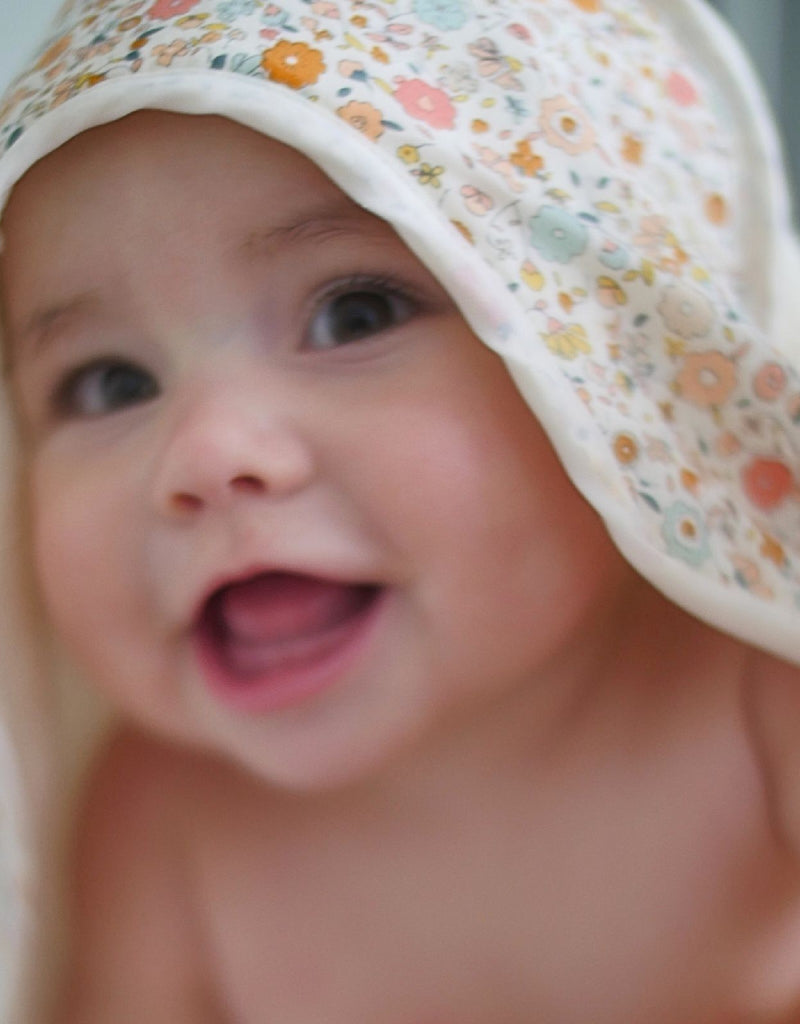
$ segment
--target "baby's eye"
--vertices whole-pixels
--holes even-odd
[[[411,318],[417,307],[412,299],[385,285],[365,283],[340,292],[327,300],[312,320],[308,334],[308,347],[316,350],[334,348],[378,334]]]
[[[71,373],[57,388],[54,400],[58,414],[68,417],[97,417],[111,414],[132,405],[151,400],[159,394],[158,385],[150,373],[131,364],[117,360],[103,359],[80,368]]]

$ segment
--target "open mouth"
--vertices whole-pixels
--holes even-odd
[[[267,572],[224,586],[213,593],[204,605],[195,632],[199,657],[213,693],[222,701],[244,710],[264,712],[297,704],[336,682],[361,648],[385,590],[375,585],[345,583],[287,572]]]

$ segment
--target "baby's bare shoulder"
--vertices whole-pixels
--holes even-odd
[[[190,880],[186,872],[185,825],[189,778],[182,754],[139,734],[126,731],[114,737],[97,761],[88,784],[83,809],[78,822],[73,869],[74,937],[64,1019],[89,1024],[104,1021],[148,1020],[155,1024],[220,1021],[213,1009],[213,995],[207,987]]]

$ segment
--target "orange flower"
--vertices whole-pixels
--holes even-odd
[[[713,193],[706,198],[705,207],[706,218],[714,225],[722,225],[728,220],[728,207],[725,199],[720,193]]]
[[[623,139],[621,151],[622,158],[626,161],[633,164],[640,165],[642,161],[644,146],[643,142],[634,136],[630,135],[626,135]]]
[[[338,116],[342,118],[372,141],[376,140],[383,134],[382,115],[380,111],[369,103],[356,101],[351,101],[344,106],[337,109]]]
[[[760,550],[762,556],[775,564],[779,568],[784,565],[786,558],[784,549],[778,541],[768,533],[762,533],[763,541]]]
[[[736,367],[733,361],[719,352],[714,350],[697,353],[692,353],[686,356],[681,370],[676,379],[677,390],[688,400],[701,407],[713,407],[722,405],[734,390],[737,383]]]
[[[757,507],[764,510],[770,510],[782,503],[794,489],[794,483],[790,469],[784,463],[774,459],[755,458],[742,470],[742,481],[745,492],[750,501]]]
[[[780,364],[772,362],[768,362],[761,367],[755,376],[753,383],[753,390],[759,398],[768,401],[775,401],[784,391],[788,380],[786,372]]]
[[[599,13],[602,9],[602,0],[572,0],[573,4],[586,13]]]
[[[489,130],[489,123],[482,119],[474,118],[471,123],[471,130],[475,133],[483,133]]]
[[[625,433],[621,433],[616,435],[613,442],[613,451],[616,458],[622,465],[628,465],[634,462],[637,458],[639,454],[639,447],[637,442],[633,435]]]
[[[371,56],[377,61],[384,64],[389,64],[390,59],[387,53],[383,49],[378,46],[374,46],[371,51]]]
[[[36,65],[37,69],[41,70],[56,62],[69,48],[72,42],[72,35],[68,34],[58,39],[46,49],[39,59]]]
[[[292,43],[282,40],[262,54],[261,66],[270,78],[294,89],[299,89],[316,82],[325,68],[322,53],[301,42]]]
[[[680,478],[682,486],[691,494],[696,495],[700,480],[699,476],[694,472],[686,468],[682,468],[680,472]]]
[[[533,177],[544,165],[544,161],[542,157],[532,152],[529,140],[521,140],[517,145],[510,159],[511,164],[521,170],[525,176]]]

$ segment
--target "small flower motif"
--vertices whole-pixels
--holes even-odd
[[[765,511],[771,510],[783,503],[795,489],[794,482],[790,468],[779,460],[766,458],[754,458],[742,470],[741,478],[745,493],[752,504]]]
[[[581,10],[587,13],[599,13],[602,9],[602,0],[572,0],[573,4]]]
[[[587,113],[565,94],[543,100],[541,106],[540,125],[549,144],[565,151],[570,155],[578,155],[592,148],[596,140],[595,130]]]
[[[207,13],[197,13],[192,15],[188,15],[178,18],[175,23],[177,27],[185,31],[195,30],[201,28],[209,16]]]
[[[481,134],[487,132],[489,129],[489,123],[483,119],[476,118],[472,120],[470,127],[472,131],[477,134]]]
[[[531,290],[537,292],[542,290],[546,283],[546,279],[535,265],[530,261],[525,261],[520,268],[520,278]]]
[[[460,0],[415,0],[414,9],[420,20],[437,28],[442,31],[456,30],[462,27],[468,19],[469,13],[467,5]]]
[[[175,40],[167,45],[161,45],[154,47],[152,51],[153,55],[157,57],[157,63],[162,66],[169,67],[174,59],[184,56],[190,52],[189,47],[185,41],[181,40]]]
[[[621,432],[616,435],[613,441],[612,448],[615,457],[620,464],[625,466],[630,465],[635,462],[639,455],[639,446],[637,440],[632,434],[625,432]]]
[[[666,80],[665,85],[665,91],[668,97],[672,99],[677,105],[686,107],[691,106],[699,102],[699,96],[697,90],[692,82],[683,74],[677,71],[673,71]]]
[[[624,269],[628,266],[630,259],[630,254],[626,248],[609,240],[603,244],[598,254],[599,260],[610,269],[618,271]]]
[[[710,223],[719,226],[727,222],[729,215],[728,205],[724,196],[718,193],[714,193],[706,197],[705,204],[705,214]]]
[[[72,41],[72,35],[68,34],[61,37],[47,47],[47,48],[40,56],[36,64],[36,70],[42,70],[55,63],[65,54],[71,45]]]
[[[781,569],[786,564],[786,555],[783,546],[771,535],[767,533],[762,533],[762,543],[760,549],[760,555]]]
[[[720,457],[725,458],[738,454],[741,450],[742,444],[739,438],[733,431],[727,430],[718,436],[714,446],[715,450]]]
[[[474,244],[474,236],[470,230],[462,221],[452,220],[451,223],[460,233],[465,240],[470,244]]]
[[[588,240],[588,230],[582,222],[561,207],[547,205],[542,207],[530,222],[532,245],[547,259],[562,263],[567,262],[584,251]]]
[[[488,194],[470,185],[466,185],[461,188],[460,192],[465,205],[470,212],[477,216],[483,216],[494,208],[494,202]]]
[[[443,68],[443,73],[438,80],[439,84],[447,91],[453,95],[474,93],[478,87],[478,83],[471,70],[469,65],[464,62],[460,62],[453,65],[449,65]]]
[[[627,294],[614,278],[606,276],[602,276],[597,279],[597,299],[605,308],[614,308],[627,304],[628,300]]]
[[[409,144],[405,144],[397,148],[396,154],[404,163],[411,164],[417,163],[420,159],[420,154],[418,148]]]
[[[401,80],[394,94],[395,98],[409,115],[428,124],[434,128],[453,129],[455,121],[456,111],[449,97],[443,90],[432,87],[419,78]]]
[[[621,156],[627,162],[636,165],[641,165],[643,159],[644,149],[644,144],[642,140],[632,135],[627,135],[622,139]]]
[[[381,111],[367,102],[351,101],[344,106],[337,109],[336,113],[342,118],[372,141],[377,140],[384,132]]]
[[[710,300],[700,291],[686,285],[677,284],[666,287],[661,303],[657,307],[668,329],[687,339],[704,336],[709,332],[714,320],[714,308]]]
[[[787,382],[787,374],[780,364],[773,362],[767,362],[758,370],[753,382],[753,390],[758,397],[766,401],[774,401],[778,399],[785,389]]]
[[[510,158],[511,164],[516,167],[527,177],[534,177],[544,165],[544,161],[542,157],[532,151],[530,141],[526,140],[522,140],[516,145],[515,149]]]
[[[263,53],[261,63],[264,70],[271,79],[295,89],[300,89],[308,85],[314,84],[325,69],[322,53],[302,42],[292,43],[282,39],[274,46]]]
[[[549,350],[558,357],[571,361],[576,359],[580,354],[590,354],[592,349],[587,339],[586,330],[582,325],[574,323],[564,324],[552,317],[548,324],[549,330],[543,337]]]
[[[224,0],[224,2],[219,3],[217,7],[217,13],[219,18],[227,22],[232,22],[242,16],[250,15],[255,11],[256,7],[254,0]]]
[[[665,512],[661,531],[668,553],[694,567],[700,567],[711,555],[706,529],[700,512],[695,508],[682,501],[676,501]]]
[[[196,6],[199,0],[159,0],[146,12],[151,19],[166,20],[184,14]]]
[[[421,167],[413,171],[412,174],[417,177],[422,185],[430,185],[436,188],[441,187],[440,176],[444,173],[445,168],[441,166],[434,167],[427,163],[422,163]]]
[[[740,586],[764,599],[773,599],[774,591],[763,583],[761,567],[751,559],[746,558],[733,552],[731,559],[734,570],[734,578]]]
[[[685,399],[702,408],[717,408],[724,404],[737,386],[737,368],[732,359],[715,350],[705,352],[691,353],[684,357],[683,365],[675,380],[675,387]]]

